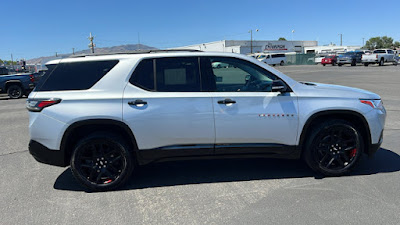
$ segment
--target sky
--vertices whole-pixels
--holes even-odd
[[[134,44],[139,43],[158,48],[169,48],[221,40],[250,40],[249,30],[253,30],[253,40],[277,40],[280,36],[290,40],[317,40],[320,46],[331,43],[340,44],[340,38],[339,34],[343,34],[343,45],[362,45],[362,38],[368,39],[375,36],[390,36],[396,41],[400,41],[400,19],[399,14],[400,0],[373,1],[369,0],[337,0],[333,1],[313,0],[255,0],[247,1],[203,0],[193,1],[163,0],[139,1],[135,0],[125,1],[111,0],[105,1],[45,0],[1,0],[1,12],[2,23],[0,35],[0,59],[10,60],[13,53],[14,60],[23,58],[27,59],[65,53],[71,53],[73,48],[77,51],[87,49],[89,42],[88,38],[90,31],[95,37],[94,41],[97,47],[108,47],[126,44]]]

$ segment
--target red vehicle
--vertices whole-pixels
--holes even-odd
[[[326,57],[322,59],[321,63],[324,67],[327,64],[332,64],[332,66],[335,66],[337,63],[337,56],[335,55],[331,55],[333,56],[326,56]]]

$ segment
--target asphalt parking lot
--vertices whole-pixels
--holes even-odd
[[[124,188],[117,191],[102,193],[87,193],[75,181],[69,169],[40,164],[31,157],[27,149],[29,139],[28,130],[28,114],[24,107],[26,99],[10,100],[0,95],[0,224],[194,224],[399,224],[400,220],[400,85],[400,66],[359,66],[327,67],[313,66],[285,66],[276,68],[299,81],[310,81],[351,86],[369,90],[380,94],[388,113],[382,148],[371,159],[364,157],[361,163],[349,177],[321,178],[314,173],[301,161],[266,159],[240,159],[176,162],[153,164],[139,169]]]

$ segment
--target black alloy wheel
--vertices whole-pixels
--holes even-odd
[[[95,133],[79,142],[76,148],[71,159],[71,169],[76,179],[85,186],[94,191],[103,191],[112,190],[123,184],[131,175],[133,168],[133,161],[128,147],[122,139],[112,134],[100,133]]]
[[[349,173],[359,160],[363,151],[363,145],[362,138],[360,134],[353,125],[346,121],[342,120],[333,120],[322,124],[316,127],[309,140],[305,154],[305,159],[307,163],[312,169],[325,175],[334,176],[340,176]]]
[[[18,85],[11,85],[7,90],[7,92],[8,96],[12,99],[17,99],[22,97],[23,93],[22,88]]]

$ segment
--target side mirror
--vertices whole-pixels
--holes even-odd
[[[283,81],[279,80],[275,80],[272,82],[272,86],[271,88],[272,92],[285,92],[287,91],[287,87],[285,83]]]

